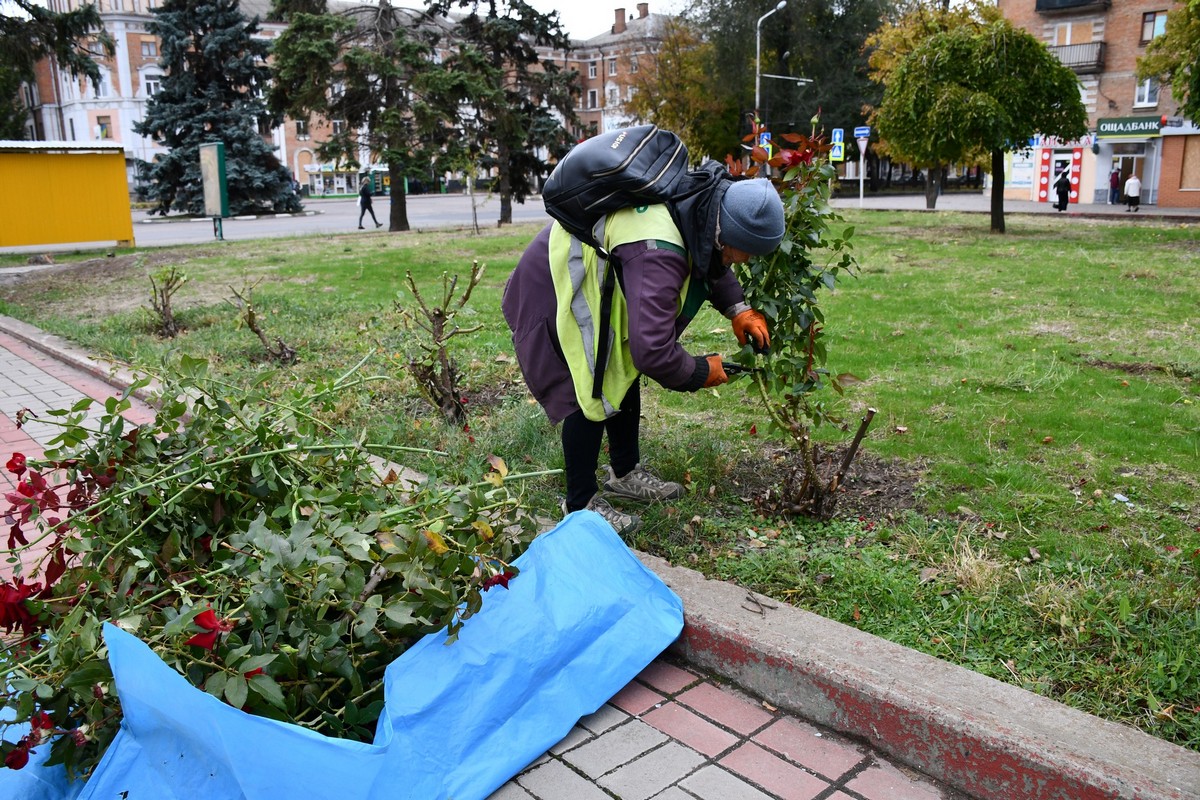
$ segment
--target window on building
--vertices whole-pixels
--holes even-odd
[[[141,53],[144,58],[157,57],[158,53],[157,42],[153,41],[141,41]]]
[[[608,61],[608,73],[611,77],[617,75],[617,61],[615,58]]]
[[[1182,137],[1184,141],[1184,151],[1180,179],[1180,189],[1193,190],[1200,190],[1200,137],[1192,136]]]
[[[630,73],[637,73],[639,70],[638,55],[630,55]]]
[[[107,98],[111,94],[110,89],[109,76],[102,71],[99,82],[94,85],[95,91],[95,96],[98,98]]]
[[[76,140],[75,123],[73,119],[69,121],[69,133],[71,142]]]
[[[336,120],[332,120],[332,129],[334,135],[340,135],[345,132],[346,126],[344,120],[338,120],[334,119]]]
[[[145,80],[145,93],[147,97],[153,96],[157,94],[161,91],[161,77],[157,76],[152,77],[147,77]]]
[[[112,139],[112,124],[110,116],[97,116],[97,138],[103,140]]]
[[[114,11],[120,11],[124,10],[124,4],[123,0],[110,0],[111,10]]]
[[[96,39],[89,39],[87,45],[87,50],[91,55],[100,56],[102,57],[108,55],[102,42]]]
[[[1134,107],[1152,107],[1158,105],[1159,84],[1154,78],[1148,78],[1137,85],[1135,94]]]
[[[588,78],[597,78],[597,66],[596,62],[590,62],[588,65]]]
[[[598,94],[596,89],[592,89],[588,91],[588,101],[587,108],[594,109],[598,107]]]
[[[614,87],[608,89],[607,97],[607,101],[609,105],[616,105],[618,102],[618,89]]]
[[[269,118],[265,117],[259,117],[257,120],[257,127],[259,135],[263,137],[269,137],[273,135],[274,126]]]
[[[32,109],[40,105],[40,98],[36,84],[27,83],[23,85],[23,96],[26,107]]]
[[[1144,12],[1142,19],[1141,43],[1147,43],[1156,37],[1162,35],[1165,31],[1165,27],[1167,16],[1167,11]]]
[[[305,120],[296,120],[295,125],[296,139],[305,140],[309,139],[309,131],[308,122]]]

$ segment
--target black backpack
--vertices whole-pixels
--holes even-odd
[[[609,213],[626,208],[664,203],[677,198],[688,171],[688,150],[677,135],[652,125],[643,125],[608,132],[588,139],[574,147],[556,166],[543,188],[542,195],[547,213],[580,241],[602,252],[603,248],[594,235],[594,226]]]
[[[601,397],[603,377],[611,343],[609,320],[615,283],[620,280],[621,264],[605,251],[594,232],[596,224],[608,214],[625,208],[666,203],[676,217],[674,203],[715,187],[720,180],[719,173],[713,170],[688,171],[688,151],[677,135],[652,125],[643,125],[608,132],[588,139],[574,147],[556,166],[543,188],[542,195],[546,211],[573,236],[596,250],[610,263],[603,280],[598,342],[592,396]]]

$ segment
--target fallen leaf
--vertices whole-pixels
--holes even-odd
[[[940,574],[940,570],[932,567],[927,567],[922,569],[919,576],[919,584],[925,584],[931,582]]]
[[[905,434],[908,432],[908,428],[905,426],[896,426],[894,430],[898,434]]]
[[[1042,443],[1045,444],[1049,444],[1053,442],[1054,440],[1052,436],[1047,436],[1043,438]]]
[[[860,620],[862,615],[859,607],[855,605],[852,613],[852,617],[856,622]]]
[[[487,461],[490,467],[502,477],[506,477],[509,471],[504,459],[496,455],[492,454],[487,456]]]

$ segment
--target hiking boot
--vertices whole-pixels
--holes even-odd
[[[617,478],[610,465],[604,465],[607,476],[603,483],[604,489],[612,495],[646,502],[682,498],[686,491],[681,484],[663,480],[646,469],[639,463],[625,476]]]
[[[634,533],[640,527],[641,519],[637,516],[621,512],[612,507],[598,492],[592,498],[584,509],[598,513],[612,526],[619,536],[625,537]],[[567,512],[565,501],[562,505],[564,516]]]

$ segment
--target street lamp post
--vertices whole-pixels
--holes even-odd
[[[756,117],[759,111],[760,105],[761,69],[761,28],[763,21],[773,14],[783,9],[787,5],[787,0],[780,0],[775,7],[757,19],[756,30],[756,64],[755,87],[755,111]]]

